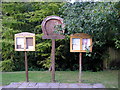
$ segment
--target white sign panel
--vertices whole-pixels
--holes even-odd
[[[24,38],[22,37],[17,37],[16,39],[17,49],[24,49]]]
[[[90,50],[90,39],[83,39],[82,42],[82,50]]]
[[[28,49],[34,49],[34,47],[32,46],[28,46]]]
[[[72,38],[72,49],[75,50],[80,50],[80,38]]]

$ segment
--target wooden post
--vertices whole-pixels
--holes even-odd
[[[83,82],[82,81],[81,78],[82,74],[81,76],[82,72],[82,52],[80,52],[79,55],[79,83]]]
[[[51,55],[52,67],[52,82],[55,82],[55,39],[52,39],[52,55],[51,53],[52,57]]]
[[[26,82],[29,82],[28,77],[28,67],[27,56],[27,52],[25,50],[25,65],[26,77]]]

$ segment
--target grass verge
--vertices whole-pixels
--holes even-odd
[[[107,71],[93,72],[87,71],[83,71],[82,74],[82,83],[103,83],[101,84],[105,85],[106,88],[118,88],[118,70],[111,70]],[[56,71],[56,81],[60,83],[78,83],[78,71]],[[2,74],[2,85],[7,85],[11,83],[12,82],[25,82],[25,72],[23,71],[19,71],[21,72],[4,72],[0,73]],[[48,83],[51,82],[51,73],[48,71],[29,71],[29,81],[32,82],[44,82]]]

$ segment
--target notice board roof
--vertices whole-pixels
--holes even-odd
[[[33,33],[25,32],[21,32],[23,33],[18,33],[14,35],[16,36],[35,36],[35,34]]]
[[[85,33],[79,33],[75,34],[71,34],[70,36],[75,36],[83,38],[91,38],[91,36]]]

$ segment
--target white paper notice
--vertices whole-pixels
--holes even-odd
[[[33,49],[35,47],[31,46],[28,46],[28,49]]]
[[[90,39],[83,39],[82,42],[82,50],[89,50],[90,48]]]
[[[22,37],[18,37],[16,38],[17,42],[17,45],[21,45],[21,48],[24,48],[24,38]]]
[[[72,49],[75,50],[80,50],[80,39],[78,38],[73,38],[72,41]]]

